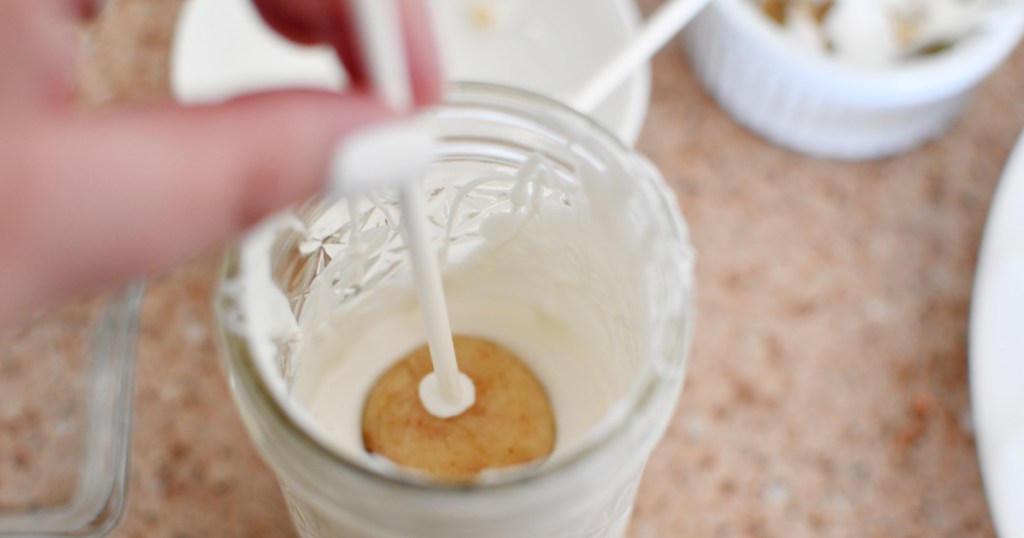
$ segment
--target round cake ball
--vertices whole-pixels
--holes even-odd
[[[429,350],[425,345],[400,360],[381,377],[370,393],[364,410],[362,428],[365,447],[369,452],[383,456],[400,465],[422,471],[439,480],[460,482],[471,481],[483,470],[536,462],[551,454],[555,441],[555,423],[550,401],[544,388],[530,370],[512,353],[496,343],[472,337],[455,336],[454,343],[460,370],[470,378],[475,386],[476,399],[472,406],[460,415],[445,419],[431,415],[420,400],[418,388],[422,378],[433,371]]]

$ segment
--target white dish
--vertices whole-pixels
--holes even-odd
[[[981,31],[958,42],[952,49],[936,55],[877,70],[860,69],[816,54],[795,44],[749,0],[714,0],[683,32],[685,46],[697,77],[722,108],[738,122],[779,145],[816,157],[856,160],[878,158],[905,152],[944,132],[963,111],[975,86],[1000,64],[1018,43],[1024,30],[1024,9],[1013,10]]]
[[[1005,169],[991,209],[979,258],[971,310],[970,335],[970,379],[973,409],[979,456],[989,503],[998,533],[1003,538],[1024,538],[1024,137],[1020,138]]]
[[[627,0],[430,0],[445,70],[448,80],[491,82],[520,87],[559,99],[569,95],[639,29],[639,15],[634,3]],[[342,89],[345,77],[332,51],[326,47],[299,47],[274,34],[264,23],[249,0],[188,0],[182,9],[172,54],[172,85],[175,96],[186,104],[217,102],[251,91],[289,87]],[[634,144],[646,115],[650,88],[650,72],[647,67],[636,74],[595,111],[594,117],[629,145]]]

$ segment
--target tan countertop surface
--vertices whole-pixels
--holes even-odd
[[[1024,52],[1018,51],[977,93],[963,120],[942,138],[902,157],[864,164],[833,163],[806,158],[772,146],[731,121],[700,88],[676,44],[655,58],[652,106],[638,147],[656,163],[678,195],[698,251],[698,324],[686,388],[667,436],[652,457],[638,495],[632,537],[827,536],[959,537],[993,535],[976,458],[968,385],[967,332],[972,277],[987,209],[1003,164],[1024,120]],[[145,301],[140,348],[130,490],[125,516],[113,536],[151,538],[289,536],[293,533],[280,493],[242,428],[221,374],[212,337],[210,300],[218,259],[211,253],[152,281]],[[165,98],[168,93],[167,52],[180,0],[121,0],[96,32],[95,49],[82,74],[86,96],[95,103]],[[647,12],[658,2],[646,0],[641,3]]]

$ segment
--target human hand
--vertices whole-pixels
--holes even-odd
[[[35,0],[0,2],[0,298],[0,328],[28,313],[80,292],[163,268],[204,248],[221,243],[272,210],[313,195],[321,187],[332,150],[349,132],[393,116],[367,90],[347,0],[253,0],[269,23],[285,35],[300,42],[322,42],[334,45],[353,82],[351,90],[343,94],[307,91],[283,91],[248,96],[221,105],[186,108],[167,103],[87,112],[75,107],[75,24],[95,11],[97,0]],[[416,104],[428,105],[439,99],[441,82],[424,4],[418,0],[400,0]]]

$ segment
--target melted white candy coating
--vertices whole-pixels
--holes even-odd
[[[442,248],[444,286],[453,332],[494,340],[522,359],[547,389],[556,421],[556,445],[550,461],[556,461],[588,438],[623,398],[650,356],[650,339],[654,325],[652,305],[665,299],[654,296],[649,280],[659,244],[642,224],[647,216],[631,212],[629,189],[620,181],[589,181],[582,184],[552,171],[537,158],[522,164],[516,181],[507,187],[509,206],[479,220],[477,239]],[[362,443],[361,420],[365,399],[379,376],[395,361],[424,343],[426,333],[408,264],[370,289],[340,302],[335,265],[343,262],[345,275],[364,264],[351,262],[351,256],[375,256],[369,243],[379,241],[373,230],[362,237],[356,235],[309,287],[285,372],[286,402],[316,430],[315,434],[351,458],[373,464]],[[347,202],[341,202],[320,220],[310,227],[313,244],[299,243],[305,253],[327,248],[320,228],[337,228]],[[244,293],[265,296],[280,295],[280,290],[267,288],[270,278],[249,278]],[[466,177],[461,184],[483,188],[494,177]],[[463,196],[464,192],[451,199],[451,205],[479,203]],[[279,357],[255,357],[256,362],[281,361]],[[248,332],[251,341],[265,341],[265,336]],[[245,247],[261,247],[261,241],[250,240]],[[267,271],[265,264],[256,263],[254,270]]]

